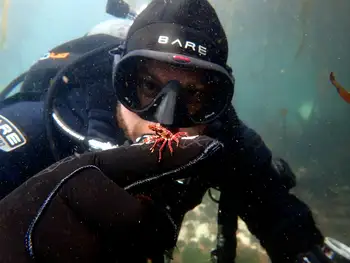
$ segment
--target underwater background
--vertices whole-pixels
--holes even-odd
[[[230,52],[229,64],[233,69],[236,80],[235,96],[233,103],[240,117],[250,126],[258,131],[276,156],[284,157],[289,161],[298,178],[298,185],[293,191],[312,208],[317,222],[325,235],[333,237],[349,245],[350,238],[350,104],[339,95],[328,78],[333,71],[337,80],[345,89],[350,90],[350,1],[346,0],[212,0],[228,36]],[[50,49],[66,41],[83,36],[95,25],[113,17],[105,13],[106,0],[0,0],[0,91],[11,81],[26,70],[37,60]],[[208,262],[210,251],[215,246],[217,205],[206,197],[201,205],[187,215],[180,236],[178,250],[175,254],[174,262]],[[236,262],[268,262],[268,258],[255,239],[251,237],[244,224],[240,222],[240,229],[237,234],[239,242]],[[149,2],[144,0],[131,0],[127,2],[137,11]]]

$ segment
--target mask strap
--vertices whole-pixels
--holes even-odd
[[[112,57],[113,55],[113,71],[111,72],[115,72],[118,65],[125,53],[125,41],[117,47],[109,51],[109,53]],[[115,81],[115,76],[113,73],[112,80],[114,84]]]
[[[109,54],[114,57],[117,56],[119,56],[121,59],[125,54],[126,47],[126,43],[124,40],[120,45],[115,48],[113,48],[113,49],[109,51]]]
[[[225,69],[229,72],[228,73],[232,75],[233,71],[231,67],[227,65],[225,65]]]

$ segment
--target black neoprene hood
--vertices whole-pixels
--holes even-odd
[[[143,12],[141,12],[135,20],[128,33],[126,44],[126,53],[136,50],[144,49],[149,50],[180,54],[198,58],[222,66],[226,66],[228,55],[228,44],[226,35],[218,17],[214,9],[207,0],[153,0],[146,8]]]

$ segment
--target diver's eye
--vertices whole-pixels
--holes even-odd
[[[138,84],[138,88],[142,95],[153,98],[159,93],[160,89],[159,85],[156,84],[151,77],[142,77]]]
[[[142,89],[142,93],[146,96],[148,97],[152,97],[152,98],[156,96],[159,92],[159,90],[157,86],[153,83],[143,83],[141,89]]]
[[[194,102],[200,102],[203,98],[205,94],[204,93],[204,92],[198,89],[193,85],[191,85],[187,87],[187,92],[188,100],[193,103]]]

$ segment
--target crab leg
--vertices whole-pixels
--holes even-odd
[[[156,139],[153,145],[150,149],[151,152],[154,152],[155,148],[159,142],[160,142],[164,139],[163,138],[159,138],[157,139]]]
[[[159,155],[158,162],[160,162],[162,157],[162,152],[166,144],[167,140],[165,138],[164,141],[161,146],[159,150]]]
[[[184,137],[182,136],[187,136],[189,135],[185,132],[179,132],[175,134],[171,137],[171,140],[174,140],[176,142],[177,148],[179,145],[179,138]]]
[[[173,135],[171,139],[169,141],[171,142],[173,140],[176,142],[177,148],[179,144],[179,138],[178,140],[177,136]]]
[[[172,156],[173,153],[172,140],[168,140],[168,144],[169,150]]]

